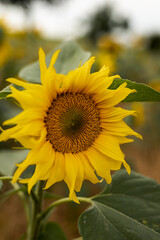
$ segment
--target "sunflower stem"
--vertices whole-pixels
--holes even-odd
[[[43,192],[42,188],[43,186],[43,182],[41,181],[40,180],[37,184],[35,191],[35,193],[31,195],[31,220],[29,225],[28,228],[27,240],[37,240],[39,235],[40,227],[41,229],[40,221],[38,217],[42,210]]]
[[[8,191],[3,193],[0,197],[0,204],[10,197],[16,193],[21,192],[19,191],[23,191],[23,187],[22,187],[18,189],[14,189],[8,190]]]
[[[0,176],[0,180],[5,181],[12,181],[13,177],[14,176],[2,176],[1,178]]]
[[[40,214],[39,215],[39,220],[41,221],[46,218],[47,218],[47,217],[52,211],[55,207],[59,205],[65,203],[72,202],[74,201],[68,198],[62,198],[64,199],[60,199],[54,202],[48,206],[48,208]],[[79,202],[84,202],[89,204],[93,204],[92,200],[89,198],[82,197],[78,197]]]
[[[18,183],[17,182],[15,183],[12,182],[13,176],[2,176],[1,178],[0,176],[0,180],[5,181],[11,181],[10,184],[12,185],[13,189],[13,194],[14,192],[15,191],[22,201],[22,202],[24,206],[25,211],[28,223],[29,221],[29,211],[26,197],[25,192],[23,187],[20,187]],[[21,178],[17,179],[20,180],[21,180]]]

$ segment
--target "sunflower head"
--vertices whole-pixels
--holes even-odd
[[[4,122],[4,125],[15,125],[12,127],[3,131],[0,136],[0,141],[4,141],[10,138],[16,139],[26,148],[30,149],[28,156],[23,162],[17,165],[17,169],[14,175],[13,182],[16,182],[24,170],[31,165],[36,165],[35,171],[32,177],[20,181],[28,184],[29,193],[38,180],[46,180],[46,189],[55,183],[64,180],[68,186],[70,192],[68,196],[76,202],[78,202],[75,192],[80,191],[83,181],[88,180],[95,184],[99,182],[97,175],[106,180],[107,184],[111,182],[110,170],[119,170],[122,164],[130,174],[130,168],[126,162],[120,147],[120,144],[134,141],[126,137],[132,135],[141,138],[139,134],[133,131],[123,120],[126,116],[135,114],[135,111],[126,110],[115,106],[128,96],[131,93],[135,91],[127,88],[125,83],[114,90],[108,89],[114,79],[120,77],[117,75],[113,76],[109,76],[109,69],[105,66],[98,72],[94,73],[90,73],[91,67],[94,61],[94,57],[92,57],[83,65],[65,75],[56,73],[54,65],[59,53],[57,50],[53,55],[48,69],[45,62],[45,55],[42,49],[39,50],[39,61],[41,73],[41,84],[33,84],[24,82],[17,79],[10,78],[8,81],[24,88],[22,92],[11,86],[12,93],[8,96],[17,100],[21,106],[23,110],[20,114],[11,119]]]

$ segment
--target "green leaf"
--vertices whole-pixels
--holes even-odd
[[[0,179],[0,190],[1,190],[3,183]]]
[[[15,165],[25,159],[28,152],[28,150],[11,150],[7,149],[9,150],[1,150],[0,153],[0,173],[4,175],[8,176],[12,175],[16,167]]]
[[[66,238],[64,233],[61,228],[57,223],[52,222],[48,222],[45,226],[40,234],[39,238],[37,239],[40,240],[67,240],[67,238]]]
[[[159,184],[154,180],[152,178],[146,177],[133,171],[132,170],[130,175],[124,170],[120,170],[115,173],[112,178],[113,180],[111,184],[107,185],[102,194],[111,194],[109,193],[115,194],[119,194],[123,193],[123,194],[143,199],[144,200],[153,201],[160,204],[160,184]]]
[[[9,85],[0,91],[0,99],[6,99],[9,94],[11,93],[10,86],[14,86],[15,88],[19,90],[23,90],[23,88],[19,86],[12,84]],[[10,97],[9,98],[10,100]]]
[[[103,193],[92,198],[93,202],[93,206],[83,213],[80,217],[79,222],[79,226],[80,232],[84,240],[92,240],[96,239],[101,240],[110,239],[115,240],[119,239],[120,240],[141,240],[152,239],[156,240],[160,239],[160,234],[157,232],[160,232],[160,185],[153,180],[136,173],[132,172],[129,176],[124,169],[113,175],[112,184],[108,185],[107,186]]]
[[[114,79],[113,83],[111,84],[110,89],[117,89],[121,84],[125,82],[127,83],[127,87],[131,89],[134,89],[138,92],[132,93],[123,100],[123,102],[147,102],[160,101],[160,92],[159,92],[155,90],[149,86],[141,83],[137,83],[129,80],[123,79]]]
[[[90,57],[90,53],[83,50],[76,43],[72,41],[68,41],[68,42],[63,43],[46,56],[46,62],[47,66],[49,65],[51,58],[53,54],[57,49],[61,49],[61,51],[54,66],[56,70],[57,73],[66,74],[70,71],[76,68],[81,64],[85,63],[88,58]],[[39,63],[37,60],[36,62],[29,65],[24,68],[19,72],[19,76],[24,79],[30,82],[39,83],[40,83],[40,72]]]
[[[103,193],[107,198],[107,205],[114,208],[135,219],[142,223],[143,223],[157,231],[160,232],[160,185],[150,178],[148,178],[134,172],[131,173],[131,175],[128,175],[125,170],[122,170],[113,175],[113,180],[111,184],[107,186]],[[118,204],[117,201],[117,196],[118,198]],[[97,200],[99,198],[94,198]]]
[[[6,87],[0,91],[0,99],[6,99],[7,95],[9,95],[11,92],[10,87],[8,86]]]
[[[137,221],[123,214],[122,214],[114,209],[107,206],[107,205],[94,201],[94,205],[86,211],[80,216],[79,223],[80,234],[81,234],[84,240],[104,240],[108,239],[117,240],[133,240],[131,239],[138,240],[147,240],[145,239],[159,240],[160,238],[160,234],[157,233],[151,229],[150,229]]]

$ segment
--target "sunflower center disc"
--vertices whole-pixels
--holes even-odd
[[[46,116],[45,121],[47,132],[47,139],[52,145],[55,150],[56,151],[64,153],[76,153],[87,150],[94,142],[100,133],[101,130],[100,125],[99,109],[97,107],[95,103],[90,96],[78,93],[79,94],[65,93],[65,94],[58,96],[56,100],[53,101],[47,113],[47,118]]]
[[[63,114],[62,115],[60,118],[61,127],[62,129],[62,133],[67,136],[72,136],[77,133],[81,130],[84,124],[84,117],[82,111],[74,108],[71,108]]]

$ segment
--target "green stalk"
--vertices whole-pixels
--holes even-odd
[[[43,186],[43,182],[41,181],[40,180],[37,184],[36,189],[34,192],[32,189],[31,196],[31,210],[30,215],[31,213],[30,222],[28,228],[27,236],[27,240],[38,240],[39,233],[43,223],[44,225],[45,220],[47,220],[49,215],[55,207],[61,204],[69,202],[74,202],[68,198],[66,198],[60,199],[54,202],[50,205],[42,212],[42,208],[43,192],[42,188]],[[78,197],[78,200],[81,202],[90,203],[88,204],[93,204],[92,200],[90,198]]]
[[[2,204],[5,200],[6,202],[6,198],[7,199],[13,195],[23,190],[23,187],[22,187],[18,189],[14,189],[8,190],[8,191],[3,193],[0,197],[0,204]]]
[[[51,212],[55,207],[61,204],[69,202],[73,202],[74,201],[68,198],[64,198],[59,200],[58,200],[49,205],[47,209],[40,214],[39,215],[39,219],[40,221],[46,218]],[[82,197],[78,197],[79,202],[83,202],[91,204],[93,204],[92,200],[89,198]]]
[[[23,187],[22,189],[18,184],[19,183],[12,183],[13,176],[1,176],[0,179],[2,181],[11,181],[11,184],[14,189],[7,192],[6,195],[7,197],[15,193],[19,194],[18,195],[21,199],[24,205],[25,210],[27,218],[28,223],[29,221],[28,206],[27,207],[26,197],[23,191]],[[20,180],[21,180],[21,178],[17,179]],[[8,192],[8,196],[7,194]],[[5,194],[4,195],[5,197]]]
[[[13,176],[2,176],[1,175],[0,180],[5,181],[11,181],[13,178]]]
[[[37,183],[36,189],[34,195],[32,192],[31,197],[31,218],[30,223],[28,227],[27,238],[27,240],[37,240],[38,238],[39,232],[41,227],[40,220],[38,217],[38,215],[42,212],[42,208],[43,192],[42,188],[43,184],[42,180]]]

